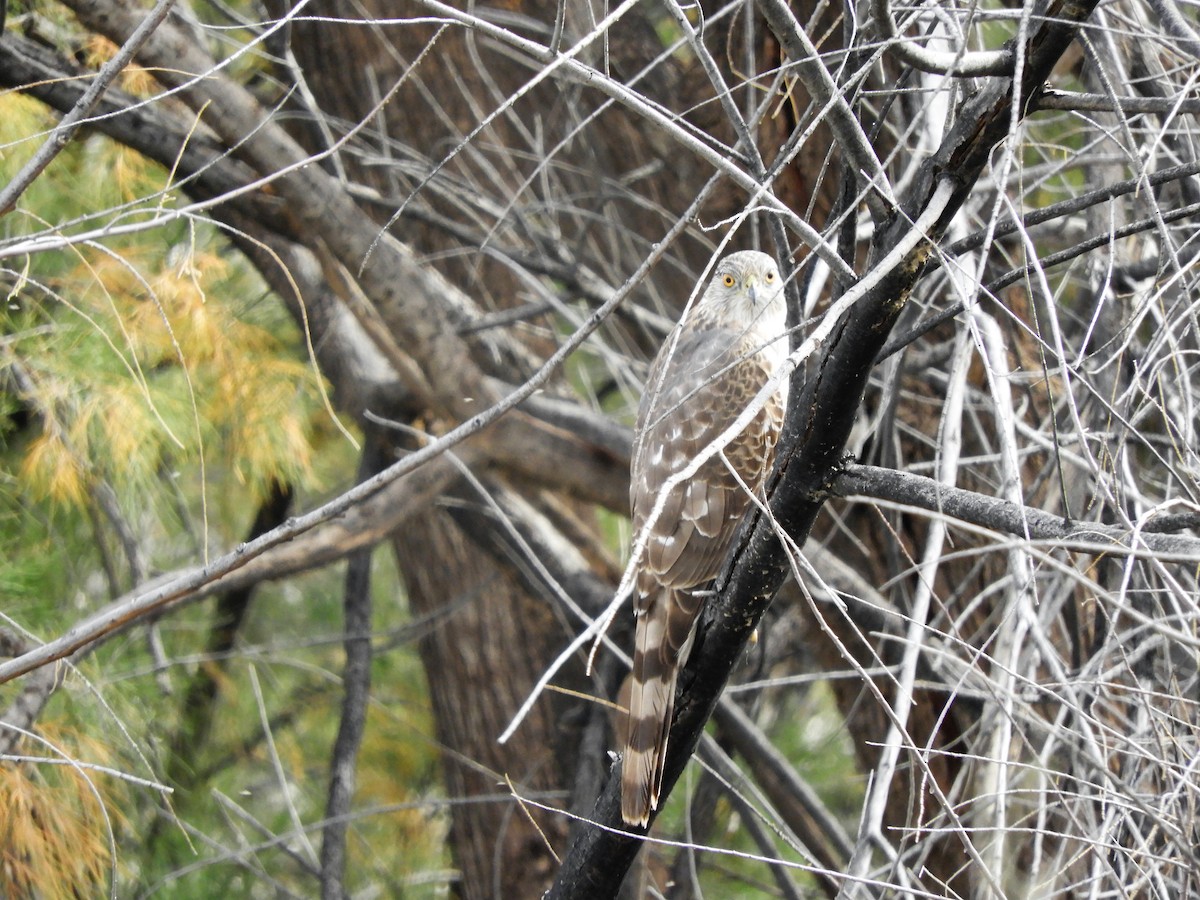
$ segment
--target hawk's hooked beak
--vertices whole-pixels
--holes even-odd
[[[758,285],[757,280],[754,276],[750,276],[746,279],[745,284],[749,299],[752,306],[757,305],[758,297]]]

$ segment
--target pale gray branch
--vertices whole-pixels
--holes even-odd
[[[1010,75],[1013,69],[1013,56],[1011,50],[985,51],[938,52],[929,50],[902,37],[892,15],[889,0],[872,0],[872,13],[886,43],[888,51],[910,66],[926,73],[959,77],[999,76]]]
[[[834,479],[832,487],[838,496],[873,498],[912,506],[985,528],[1037,541],[1050,541],[1064,549],[1101,556],[1135,557],[1194,564],[1200,562],[1200,538],[1154,532],[1152,518],[1142,529],[1135,531],[1125,527],[1072,521],[1041,510],[939,483],[931,478],[874,466],[852,465]]]

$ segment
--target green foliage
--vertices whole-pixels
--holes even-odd
[[[227,466],[236,481],[250,490],[246,499],[258,498],[274,480],[303,485],[313,483],[312,420],[319,403],[319,385],[295,327],[275,304],[262,303],[265,290],[248,266],[230,253],[216,229],[188,218],[161,228],[89,245],[73,244],[26,257],[22,269],[11,272],[7,303],[0,320],[6,339],[3,362],[17,371],[21,397],[40,421],[40,433],[25,443],[19,463],[9,458],[33,496],[72,506],[84,504],[98,479],[111,482],[120,495],[153,502],[165,467]],[[92,138],[69,148],[31,188],[13,222],[46,238],[42,222],[84,222],[92,210],[113,210],[113,219],[139,221],[168,208],[165,172],[106,140]],[[18,137],[45,130],[40,114],[25,97],[9,96],[0,100],[0,146],[6,147],[0,177],[9,178],[35,143]]]
[[[841,817],[844,825],[852,832],[863,800],[865,786],[856,762],[851,740],[831,689],[827,683],[817,682],[804,691],[789,689],[780,692],[781,707],[772,737],[776,746],[818,792],[832,813]]]
[[[216,886],[236,897],[250,894],[241,848],[249,847],[274,880],[299,896],[313,895],[312,875],[295,862],[306,844],[317,848],[329,777],[328,761],[339,718],[342,693],[338,675],[342,667],[340,580],[335,571],[322,571],[291,582],[284,588],[263,589],[244,623],[239,651],[220,672],[216,715],[206,740],[188,745],[186,763],[193,781],[185,787],[176,784],[170,811],[142,863],[140,890],[156,886],[163,897],[212,897]],[[417,656],[406,642],[389,648],[385,640],[373,664],[372,703],[359,759],[354,818],[349,837],[348,884],[403,882],[424,872],[445,870],[445,824],[438,808],[425,800],[438,777],[427,690]],[[123,695],[137,703],[122,704],[119,714],[131,734],[153,733],[157,721],[174,728],[180,695],[199,667],[172,669],[168,676],[176,689],[171,696],[157,695],[140,646],[111,651],[105,667],[124,686]],[[172,629],[163,635],[167,655],[176,660],[195,650],[208,617],[199,608],[172,620]],[[401,604],[389,602],[396,592],[395,573],[379,565],[376,626],[381,635],[401,628],[406,616]],[[432,885],[395,892],[414,897],[437,896]],[[143,797],[142,820],[152,818],[152,797]],[[288,835],[286,843],[275,842],[270,835]],[[217,660],[200,663],[212,671]],[[296,817],[305,833],[296,833]]]
[[[9,238],[27,236],[29,253],[0,262],[0,538],[0,592],[5,620],[39,636],[56,633],[131,585],[115,521],[133,533],[148,574],[202,558],[204,548],[240,541],[255,506],[277,481],[307,492],[319,488],[317,455],[333,456],[344,471],[347,443],[332,431],[305,337],[216,227],[203,219],[174,215],[179,199],[169,191],[169,172],[93,133],[68,146],[1,222]],[[169,874],[212,850],[196,834],[212,835],[230,846],[262,839],[230,812],[237,801],[282,832],[291,827],[274,785],[256,700],[245,689],[248,666],[239,663],[224,679],[216,728],[193,762],[208,767],[194,798],[171,798],[189,817],[170,821],[158,792],[66,766],[0,764],[0,897],[106,896],[113,874],[128,885],[161,883],[171,896],[245,895],[247,874],[237,863],[206,866],[191,880]],[[67,759],[115,767],[155,780],[179,713],[179,695],[159,692],[152,658],[140,636],[114,641],[82,665],[82,671],[100,690],[78,689],[75,678],[56,694],[36,727]],[[264,684],[263,709],[269,722],[300,697],[302,715],[273,724],[272,738],[293,783],[303,787],[305,821],[319,821],[328,774],[305,760],[327,760],[341,696],[329,674],[340,670],[340,646],[331,642],[309,651],[301,666],[292,665],[291,650],[256,664]],[[0,183],[9,181],[41,143],[55,121],[39,104],[19,94],[0,95]],[[167,660],[190,659],[204,643],[211,612],[199,608],[171,618],[162,636]],[[334,602],[313,619],[307,607],[274,611],[297,618],[296,634],[339,633],[340,611]],[[156,89],[136,70],[120,86],[137,93]],[[420,740],[410,769],[428,768],[434,752]],[[164,677],[177,689],[185,684],[193,668],[172,666]],[[443,864],[437,839],[423,841],[436,865]],[[91,42],[84,51],[102,59],[112,48]],[[309,893],[308,874],[296,872],[294,890]],[[161,824],[163,838],[152,851],[145,837]],[[423,840],[409,822],[406,847]],[[327,597],[336,597],[336,585],[315,581]],[[281,630],[264,621],[261,633],[277,638]],[[247,785],[258,787],[259,797],[241,801]],[[40,752],[41,745],[28,740],[20,753]],[[16,694],[0,688],[0,708]],[[110,852],[110,829],[116,834],[117,861]],[[85,735],[117,736],[107,745]]]

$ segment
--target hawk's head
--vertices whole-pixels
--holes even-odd
[[[742,251],[731,254],[720,261],[708,289],[701,300],[710,313],[723,319],[759,330],[777,334],[785,329],[786,311],[782,280],[775,262],[769,255],[756,251]]]

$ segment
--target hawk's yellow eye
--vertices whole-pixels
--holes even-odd
[[[722,283],[726,288],[730,288],[734,287],[736,280],[732,274],[725,273],[722,277]]]
[[[767,283],[773,283],[776,278],[776,273],[773,271],[768,271],[766,275],[765,279]]]

